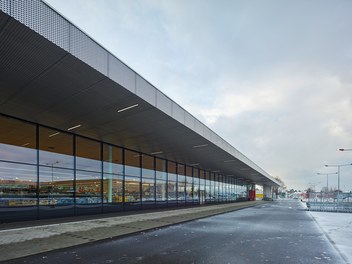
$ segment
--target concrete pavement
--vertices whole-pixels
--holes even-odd
[[[4,261],[68,247],[80,245],[96,241],[113,238],[148,230],[159,227],[167,226],[200,218],[232,211],[257,205],[265,203],[261,201],[255,201],[251,202],[244,202],[215,205],[210,205],[197,207],[149,212],[127,215],[70,222],[64,222],[40,225],[40,222],[35,222],[35,226],[18,227],[18,224],[0,226],[0,261]],[[60,221],[70,221],[69,217]],[[25,225],[31,224],[26,221]]]
[[[156,228],[147,232],[137,232],[133,235],[89,243],[69,248],[65,248],[31,256],[7,261],[8,264],[31,264],[44,263],[53,264],[70,263],[81,264],[124,263],[128,264],[135,263],[151,264],[166,263],[171,264],[182,263],[226,264],[230,263],[243,264],[261,263],[296,264],[327,264],[331,263],[338,264],[346,263],[339,253],[319,227],[297,199],[290,201],[276,201],[259,205],[243,210],[212,216],[162,228]]]

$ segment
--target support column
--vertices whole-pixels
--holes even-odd
[[[264,198],[272,198],[271,186],[264,184],[263,187],[263,192]]]

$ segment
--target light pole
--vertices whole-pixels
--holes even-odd
[[[325,167],[337,167],[338,169],[338,186],[337,201],[337,205],[339,208],[339,204],[340,188],[340,167],[348,166],[352,165],[352,163],[348,164],[347,164],[331,165],[325,164]]]
[[[326,175],[327,179],[327,193],[329,190],[329,186],[328,175],[334,174],[338,174],[338,172],[333,172],[335,173],[317,173],[317,175]]]
[[[337,149],[340,151],[352,151],[352,149],[351,148],[347,149],[343,148]]]

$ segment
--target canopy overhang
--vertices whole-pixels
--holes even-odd
[[[267,173],[177,104],[157,89],[47,5],[41,1],[0,1],[0,32],[0,113],[16,117],[65,131],[74,126],[80,125],[73,133],[160,157],[216,172],[256,184],[278,186],[278,182]],[[26,15],[21,14],[20,9],[26,9]],[[8,7],[10,2],[18,7]],[[124,111],[118,111],[130,107]]]

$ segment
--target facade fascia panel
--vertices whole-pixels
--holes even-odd
[[[150,84],[143,78],[138,75],[136,77],[136,94],[140,97],[146,101],[150,104],[154,106],[156,106],[156,88],[154,87]]]
[[[172,100],[171,100],[166,96],[164,94],[157,90],[156,97],[156,106],[165,113],[169,116],[171,117],[172,115]]]
[[[109,61],[108,70],[108,75],[110,79],[111,79],[133,93],[136,94],[136,73],[129,68],[123,63],[115,57],[113,55],[109,54],[108,61]]]

